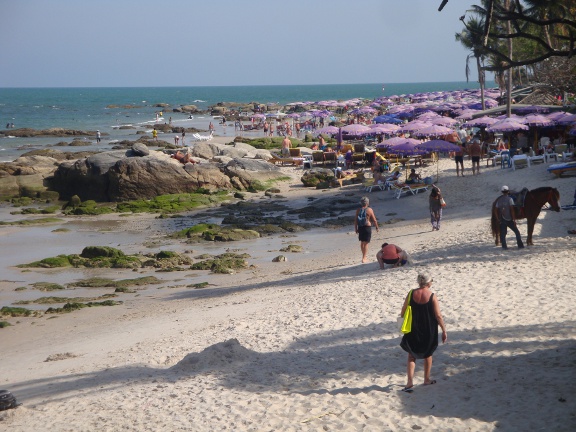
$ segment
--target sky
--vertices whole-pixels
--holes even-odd
[[[442,0],[98,0],[0,0],[2,55],[0,71],[0,87],[134,87],[389,83],[465,81],[465,64],[468,51],[455,41],[455,34],[464,28],[459,19],[473,3],[466,0],[450,0],[441,13],[437,11]],[[471,81],[478,80],[472,63]]]

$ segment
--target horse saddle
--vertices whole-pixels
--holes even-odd
[[[530,191],[525,187],[519,192],[512,191],[511,190],[510,195],[514,202],[514,206],[520,208],[524,207],[525,198],[527,194]]]

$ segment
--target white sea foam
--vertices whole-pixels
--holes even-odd
[[[199,100],[195,100],[192,102],[199,102],[204,103],[207,101],[201,100],[197,99]]]

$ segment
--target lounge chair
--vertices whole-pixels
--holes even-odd
[[[511,164],[513,170],[516,170],[517,168],[526,167],[530,167],[530,160],[527,155],[522,154],[520,155],[516,155],[512,157]]]
[[[290,157],[298,158],[302,158],[301,148],[292,148],[288,150],[290,151]]]
[[[324,156],[324,152],[320,151],[315,151],[312,153],[312,157],[313,163],[319,163],[321,162],[323,166],[325,162]]]
[[[391,185],[391,188],[394,193],[394,198],[399,199],[402,194],[406,194],[411,193],[409,194],[415,195],[420,192],[428,190],[429,185],[423,184],[412,184],[400,183],[396,182]]]
[[[207,141],[212,140],[213,137],[211,132],[209,135],[201,135],[197,133],[195,133],[191,136],[197,141]]]
[[[303,158],[282,157],[282,156],[272,153],[271,152],[272,158],[267,161],[275,165],[279,163],[282,165],[289,164],[298,166],[303,164],[304,160]]]
[[[375,183],[373,178],[369,178],[371,179],[367,179],[362,183],[362,187],[365,192],[372,192],[372,188],[377,188],[381,190],[384,190],[384,185],[380,183]]]
[[[336,152],[325,152],[324,155],[325,162],[331,164],[329,163],[333,163],[335,166],[337,163],[337,157],[338,157]]]
[[[530,152],[528,158],[531,164],[542,162],[543,164],[546,160],[546,159],[545,155],[536,155],[533,149],[530,149]]]

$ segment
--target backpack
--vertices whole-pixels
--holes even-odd
[[[16,408],[18,404],[17,405],[16,398],[7,390],[0,390],[0,411],[7,410],[7,409]]]
[[[367,223],[366,216],[366,210],[365,208],[361,208],[359,213],[358,216],[358,226],[361,227],[366,226],[366,221]]]

